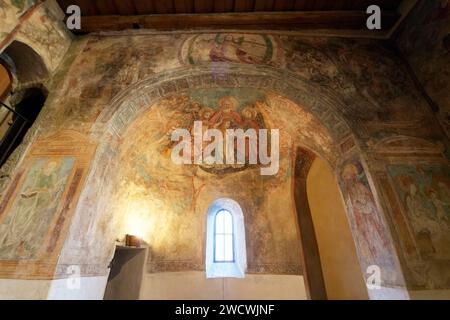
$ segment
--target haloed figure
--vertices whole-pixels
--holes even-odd
[[[63,184],[59,182],[57,172],[61,166],[55,161],[49,161],[43,166],[41,170],[36,170],[34,175],[30,176],[25,183],[25,187],[16,201],[13,215],[10,215],[0,227],[0,252],[10,255],[15,255],[15,248],[22,254],[30,254],[33,250],[33,246],[38,245],[31,240],[32,235],[39,231],[48,222],[46,216],[49,211],[54,209],[57,205],[58,193],[62,191]]]

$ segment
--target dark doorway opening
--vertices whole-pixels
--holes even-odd
[[[0,147],[0,167],[4,164],[11,154],[21,143],[25,135],[36,119],[40,112],[46,100],[46,93],[40,88],[29,88],[24,92],[22,100],[13,108],[9,109],[9,114],[11,114],[11,119],[8,124],[9,126],[1,140]]]

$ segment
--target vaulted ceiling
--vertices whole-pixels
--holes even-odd
[[[366,33],[370,36],[366,27],[367,14],[366,10],[368,6],[374,4],[379,5],[382,11],[382,30],[371,34],[384,35],[391,34],[405,13],[405,8],[412,7],[414,0],[269,0],[93,0],[57,0],[64,12],[68,6],[74,4],[81,8],[82,18],[81,32],[104,31],[146,28],[160,30],[193,29],[203,28],[210,29],[253,29],[302,31],[303,30],[347,30]]]

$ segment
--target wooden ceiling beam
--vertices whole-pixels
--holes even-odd
[[[174,14],[140,15],[120,16],[116,15],[86,16],[82,17],[80,33],[104,31],[116,31],[140,28],[159,30],[202,29],[206,28],[211,29],[241,29],[239,28],[267,30],[274,29],[274,30],[337,29],[362,30],[367,31],[366,26],[367,14],[363,11],[312,11],[307,12],[235,13],[207,14]],[[394,11],[383,11],[382,22],[383,31],[388,31],[396,22],[399,18],[399,14]]]

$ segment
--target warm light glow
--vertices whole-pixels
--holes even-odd
[[[131,218],[130,215],[127,219],[128,224],[126,228],[128,234],[134,235],[142,239],[144,236],[144,229],[142,224],[140,220],[142,219],[133,214],[133,215]]]
[[[150,221],[150,208],[144,203],[140,201],[132,202],[128,204],[127,212],[125,218],[125,233],[137,236],[143,240],[149,231],[151,226]]]

